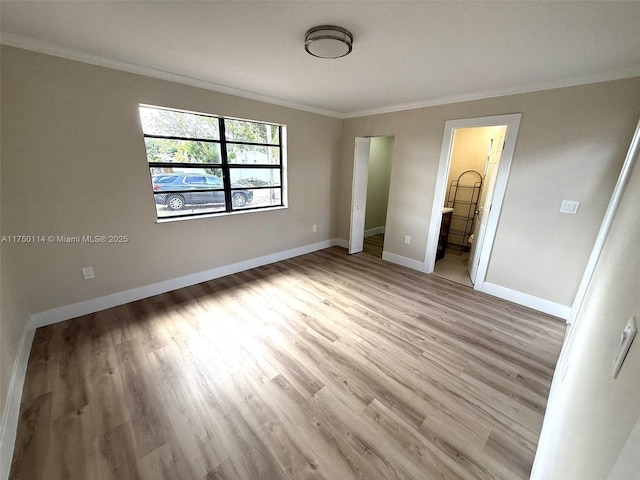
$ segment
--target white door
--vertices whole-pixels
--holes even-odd
[[[494,189],[498,171],[499,164],[504,145],[504,132],[502,134],[491,140],[491,147],[489,152],[481,194],[478,204],[478,209],[473,232],[474,240],[472,244],[468,261],[467,267],[471,281],[475,284],[480,255],[478,253],[482,251],[482,245],[485,235],[487,226],[487,222],[492,203]]]
[[[370,150],[370,138],[357,137],[355,143],[351,209],[350,233],[349,242],[349,253],[352,254],[363,251],[364,240],[365,220],[367,194],[368,172],[368,166]]]

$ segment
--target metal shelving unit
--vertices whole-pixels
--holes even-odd
[[[447,200],[447,207],[453,208],[449,237],[447,246],[450,248],[458,249],[460,254],[469,249],[469,237],[473,231],[475,218],[481,191],[483,178],[481,174],[474,170],[467,170],[460,175],[457,180],[453,180],[450,185]]]

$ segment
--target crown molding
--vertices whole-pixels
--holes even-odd
[[[408,110],[505,96],[602,82],[640,76],[640,66],[627,69],[599,74],[569,78],[557,81],[539,83],[504,89],[490,90],[454,96],[448,96],[416,102],[397,104],[350,112],[340,112],[288,101],[273,97],[218,84],[201,79],[90,54],[58,45],[8,33],[0,32],[0,43],[5,45],[86,63],[190,86],[239,97],[340,119],[344,119],[398,112]]]
[[[344,119],[389,113],[427,107],[443,105],[520,94],[590,84],[636,77],[640,76],[640,67],[634,67],[628,69],[586,76],[574,77],[557,81],[533,84],[517,87],[505,89],[491,90],[454,96],[448,96],[424,101],[393,105],[359,111],[347,112],[342,115]]]
[[[273,97],[231,87],[188,76],[175,73],[86,53],[66,47],[21,36],[14,34],[2,32],[0,36],[0,43],[9,46],[81,62],[135,74],[172,82],[257,101],[330,117],[343,119],[343,113],[288,101]]]

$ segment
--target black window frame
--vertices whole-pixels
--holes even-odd
[[[241,212],[251,212],[286,207],[285,148],[283,140],[285,133],[286,125],[231,117],[225,117],[212,114],[200,113],[171,108],[145,104],[139,104],[139,109],[142,107],[216,119],[218,123],[218,133],[219,139],[210,139],[170,135],[148,134],[144,132],[144,126],[141,125],[143,138],[160,139],[213,143],[220,145],[220,163],[166,162],[150,161],[147,153],[147,160],[151,176],[153,178],[152,168],[174,168],[178,167],[182,170],[181,174],[189,174],[188,171],[193,169],[194,173],[200,173],[203,168],[221,170],[223,189],[225,199],[224,210],[177,214],[160,216],[156,205],[156,217],[158,221],[163,221],[186,218],[208,217],[225,215]],[[236,121],[265,125],[277,128],[278,136],[278,143],[268,143],[237,140],[227,140],[225,120]],[[269,163],[230,163],[228,156],[228,145],[238,145],[266,147],[268,152],[270,148],[278,148],[279,155],[277,164]],[[257,186],[233,186],[231,182],[231,169],[245,169],[249,170],[264,169],[276,170],[279,175],[279,181],[275,185]],[[249,190],[254,191],[267,189],[280,190],[280,203],[251,207],[233,207],[232,196],[234,191]],[[153,191],[153,180],[151,186],[155,204],[155,195],[167,195],[173,193],[200,193],[210,191],[221,191],[221,188],[207,188]]]

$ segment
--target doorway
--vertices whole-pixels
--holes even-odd
[[[433,273],[438,276],[472,287],[474,282],[478,264],[477,245],[481,244],[485,229],[480,226],[486,226],[486,213],[490,208],[496,174],[503,148],[506,125],[499,126],[460,128],[454,129],[454,138],[450,157],[446,196],[443,206],[442,238]]]
[[[358,253],[362,251],[381,258],[384,246],[384,239],[391,172],[391,167],[395,137],[391,135],[364,138],[356,137],[354,153],[354,173],[353,177],[349,253]]]
[[[425,257],[425,272],[441,275],[479,290],[483,288],[507,181],[521,114],[512,114],[450,121],[446,122],[429,232]],[[448,221],[449,225],[449,238],[445,235]],[[445,243],[443,256],[443,238]]]

